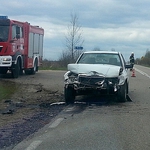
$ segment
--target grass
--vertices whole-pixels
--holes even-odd
[[[6,99],[10,98],[13,93],[15,93],[16,89],[17,91],[17,85],[16,87],[15,83],[10,83],[9,81],[9,83],[5,81],[1,82],[3,81],[0,81],[0,101],[4,99]]]
[[[39,70],[67,70],[67,65],[63,65],[61,62],[57,61],[43,61],[41,66],[39,66]]]
[[[39,70],[64,70],[64,71],[68,69],[65,67],[41,67],[40,65]]]

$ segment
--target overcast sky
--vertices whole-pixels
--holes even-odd
[[[150,0],[86,0],[11,0],[4,0],[0,2],[0,6],[1,4],[0,15],[7,15],[10,19],[22,21],[26,21],[34,25],[38,25],[45,29],[44,42],[44,59],[55,60],[59,59],[62,53],[65,49],[65,35],[67,32],[67,27],[71,19],[70,15],[73,13],[77,14],[78,18],[78,23],[82,28],[82,36],[84,40],[83,46],[85,51],[92,50],[96,48],[103,50],[110,50],[115,49],[116,51],[120,51],[124,55],[126,60],[128,60],[130,54],[134,51],[136,59],[143,56],[150,47]]]

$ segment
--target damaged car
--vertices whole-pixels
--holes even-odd
[[[103,95],[115,95],[119,102],[124,102],[126,101],[126,97],[128,93],[129,87],[129,82],[128,69],[132,67],[128,63],[127,65],[123,56],[120,52],[110,51],[88,51],[82,53],[74,64],[68,64],[68,71],[65,73],[64,78],[64,82],[65,84],[64,89],[64,93],[66,104],[69,104],[74,103],[75,99],[76,96],[80,95],[84,95],[91,94],[95,93]]]

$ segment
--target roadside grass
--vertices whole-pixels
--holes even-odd
[[[61,62],[55,61],[43,61],[41,66],[39,66],[39,70],[67,70],[67,65],[63,65]]]
[[[150,65],[146,64],[141,64],[142,66],[150,68]]]
[[[7,81],[1,82],[0,80],[0,101],[4,99],[8,99],[12,96],[11,95],[15,93],[17,89],[17,86],[13,83],[8,82],[10,83],[5,82]]]
[[[40,65],[39,70],[64,70],[64,71],[68,69],[65,67],[53,67],[49,66],[51,67],[45,67],[41,66]]]

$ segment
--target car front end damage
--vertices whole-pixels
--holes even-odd
[[[74,94],[77,95],[92,94],[92,93],[112,95],[113,94],[117,94],[120,89],[121,86],[125,84],[126,79],[122,68],[118,66],[102,65],[98,65],[74,64],[69,64],[68,66],[68,70],[69,70],[64,76],[65,85],[65,89],[69,88],[72,89],[73,89]]]
[[[69,87],[73,88],[76,94],[77,95],[92,94],[92,93],[112,95],[110,94],[116,94],[120,87],[120,85],[125,81],[121,81],[121,79],[118,75],[118,77],[107,77],[104,75],[100,74],[96,72],[90,72],[90,74],[84,74],[82,73],[78,74],[68,71],[65,75],[65,87],[67,88]]]
[[[126,63],[122,54],[118,52],[110,51],[88,51],[82,53],[74,64],[68,64],[68,71],[65,73],[64,78],[64,92],[65,100],[67,104],[72,103],[74,103],[75,97],[75,96],[82,95],[92,94],[109,95],[115,95],[118,101],[120,102],[124,102],[126,101],[129,87],[129,74],[128,70],[132,67]]]

